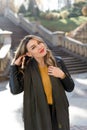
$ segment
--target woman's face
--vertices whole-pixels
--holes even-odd
[[[28,42],[27,46],[28,54],[36,59],[41,58],[43,58],[46,54],[47,53],[45,44],[42,42],[36,40],[36,39],[32,39]]]

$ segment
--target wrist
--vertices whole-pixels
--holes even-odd
[[[64,72],[61,77],[61,79],[64,79],[66,76]]]
[[[19,66],[17,63],[14,62],[10,65],[14,65]]]

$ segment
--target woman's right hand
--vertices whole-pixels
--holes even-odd
[[[23,55],[21,56],[14,61],[14,64],[19,66],[22,65],[23,66],[25,59],[25,55]]]

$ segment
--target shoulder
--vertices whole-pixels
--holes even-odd
[[[66,66],[63,59],[61,59],[63,58],[59,56],[55,56],[55,58],[58,68],[59,66],[62,70],[66,70]]]
[[[63,61],[62,57],[58,56],[55,56],[55,59],[57,63],[63,62]]]

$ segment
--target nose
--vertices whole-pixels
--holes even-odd
[[[38,49],[41,49],[42,46],[39,44],[37,46]]]

